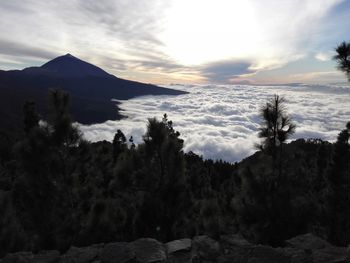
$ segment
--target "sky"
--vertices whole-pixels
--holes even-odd
[[[350,41],[350,0],[166,0],[48,0],[44,1],[30,0],[1,0],[0,5],[0,70],[20,69],[30,66],[39,66],[56,57],[68,53],[94,64],[119,77],[155,84],[182,83],[242,84],[246,83],[263,84],[292,83],[333,83],[346,81],[345,76],[336,69],[336,65],[332,58],[336,46],[343,41]]]

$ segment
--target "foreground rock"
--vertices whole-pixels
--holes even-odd
[[[255,245],[250,243],[239,235],[222,235],[219,241],[213,239],[207,236],[197,236],[192,239],[187,239],[175,240],[164,244],[154,239],[148,238],[139,239],[132,242],[120,242],[105,244],[93,245],[88,247],[80,248],[72,247],[65,254],[61,255],[56,251],[46,251],[36,254],[29,252],[21,252],[9,254],[2,259],[0,263],[149,263],[156,262],[187,263],[208,263],[212,262],[225,263],[237,262],[244,263],[343,263],[350,262],[350,252],[347,248],[339,247],[335,247],[322,239],[311,234],[304,234],[286,241],[286,246],[282,248],[274,248],[269,246]]]

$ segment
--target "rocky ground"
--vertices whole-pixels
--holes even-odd
[[[81,248],[73,247],[69,249],[66,253],[61,255],[58,251],[43,251],[37,254],[33,254],[30,252],[21,252],[9,254],[0,260],[0,263],[90,263],[132,263],[169,262],[173,263],[182,262],[200,262],[207,263],[211,262],[226,263],[232,262],[249,263],[300,263],[317,262],[332,263],[339,263],[350,262],[350,252],[348,248],[342,247],[335,247],[322,239],[311,234],[304,234],[288,240],[285,243],[285,247],[279,248],[275,248],[268,246],[251,244],[243,238],[237,235],[222,235],[219,241],[214,240],[207,236],[197,236],[192,239],[184,239],[172,241],[164,244],[154,239],[144,238],[129,243],[125,242],[120,242],[105,244],[99,244]]]

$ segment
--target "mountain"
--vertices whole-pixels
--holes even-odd
[[[47,102],[48,90],[57,88],[68,91],[71,95],[72,104],[73,106],[71,110],[76,121],[85,124],[90,124],[103,122],[107,120],[116,120],[122,117],[116,104],[112,99],[123,100],[139,96],[150,95],[178,95],[186,93],[181,91],[160,87],[153,85],[122,79],[110,74],[98,67],[73,56],[70,53],[65,55],[58,57],[46,63],[39,67],[31,67],[20,70],[0,71],[0,120],[0,128],[6,128],[15,129],[22,124],[22,112],[23,104],[28,100],[35,102],[40,113],[45,116],[47,113]]]
[[[23,70],[28,74],[39,74],[48,75],[65,78],[80,78],[90,76],[94,77],[109,78],[113,78],[114,76],[106,72],[100,68],[87,62],[86,62],[75,57],[70,54],[66,54],[66,55],[58,57],[46,63],[40,67],[30,67]]]

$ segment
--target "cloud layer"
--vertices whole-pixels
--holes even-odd
[[[160,119],[164,113],[168,113],[169,119],[173,120],[175,129],[179,131],[185,140],[185,151],[193,151],[207,158],[220,159],[232,162],[238,161],[254,152],[254,143],[258,142],[257,133],[261,120],[259,114],[259,108],[270,98],[275,94],[283,95],[287,100],[287,108],[297,125],[296,133],[292,138],[319,138],[332,141],[336,139],[337,134],[345,127],[346,122],[350,120],[350,86],[313,86],[307,85],[273,86],[224,85],[218,86],[202,86],[198,85],[184,86],[172,85],[171,88],[189,91],[189,94],[178,96],[151,96],[141,97],[126,101],[122,101],[120,107],[128,118],[120,121],[109,121],[105,123],[88,126],[80,126],[86,138],[92,141],[103,140],[112,140],[117,129],[121,129],[127,136],[133,136],[136,142],[142,141],[142,135],[145,133],[147,118],[157,117]]]

